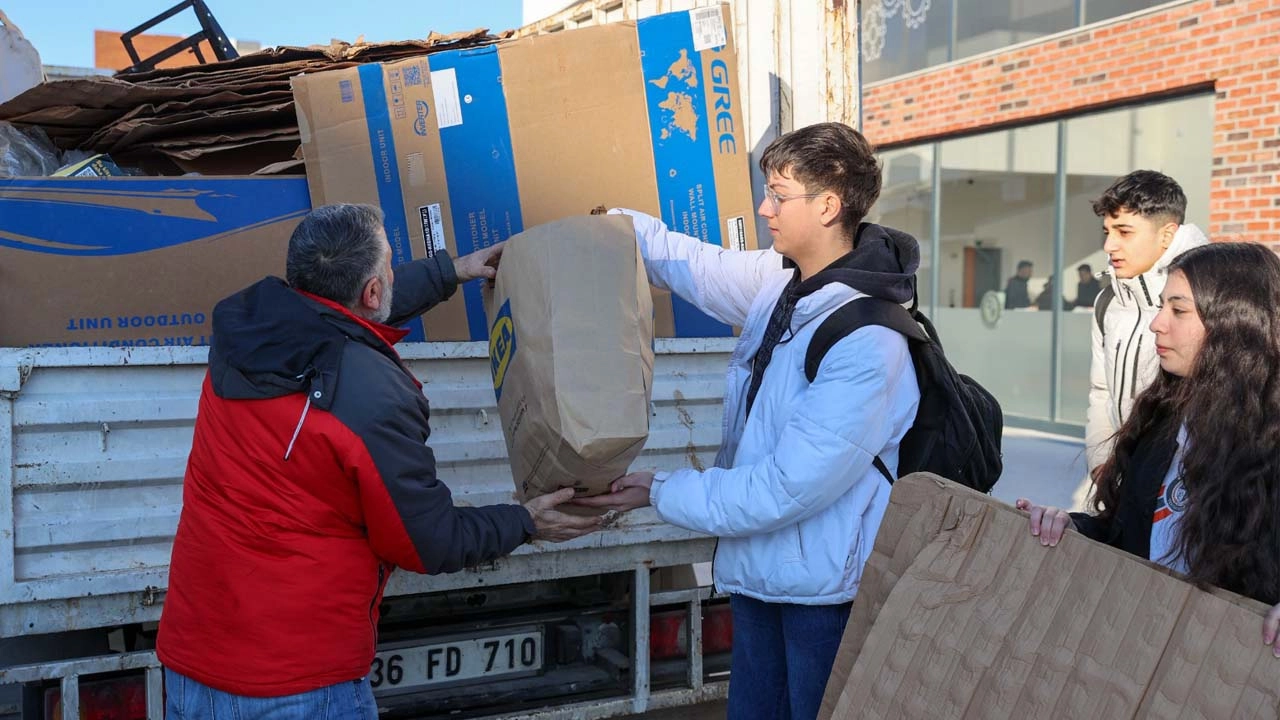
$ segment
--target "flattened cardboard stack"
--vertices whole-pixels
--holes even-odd
[[[64,149],[79,147],[107,153],[120,164],[164,175],[194,170],[214,177],[119,178],[0,178],[0,342],[0,346],[89,346],[112,347],[201,345],[209,343],[211,310],[217,301],[267,274],[282,275],[287,243],[294,226],[312,206],[304,177],[228,178],[260,170],[301,172],[298,125],[289,84],[292,75],[489,44],[498,38],[476,31],[380,45],[335,43],[326,47],[273,49],[225,62],[107,78],[71,80],[40,85],[0,106],[0,120],[41,127]]]
[[[210,174],[247,174],[270,164],[286,163],[284,169],[302,171],[296,156],[300,139],[289,81],[295,75],[418,56],[444,50],[474,47],[498,40],[482,30],[446,35],[433,34],[426,40],[379,44],[333,42],[330,46],[276,48],[224,62],[119,75],[114,78],[75,79],[42,84],[0,106],[0,120],[20,125],[39,125],[63,149],[78,148],[111,155],[118,163],[138,166],[160,175],[192,170]]]
[[[1043,547],[1029,534],[1027,516],[993,499],[932,475],[914,474],[895,483],[889,506],[867,565],[820,712],[820,718],[913,718],[936,720],[955,718],[1274,718],[1280,715],[1280,663],[1260,639],[1265,606],[1225,592],[1204,592],[1149,563],[1071,532],[1056,548]]]

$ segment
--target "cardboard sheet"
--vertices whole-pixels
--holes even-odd
[[[1260,640],[1264,605],[1226,592],[1202,592],[1166,570],[1070,532],[1056,548],[1045,548],[1029,534],[1027,516],[992,498],[931,475],[917,474],[898,480],[866,568],[823,703],[821,718],[913,718],[933,720],[980,718],[1276,718],[1280,704],[1280,662]]]

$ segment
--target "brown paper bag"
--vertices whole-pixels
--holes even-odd
[[[648,438],[653,366],[653,305],[642,260],[629,216],[578,216],[529,229],[511,238],[505,248],[493,292],[488,300],[491,369],[517,493],[521,502],[567,487],[574,487],[581,496],[605,493],[612,481],[626,473]]]

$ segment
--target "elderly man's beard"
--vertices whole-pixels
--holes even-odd
[[[375,322],[385,324],[389,319],[391,314],[393,295],[393,275],[389,273],[378,275],[384,290],[379,307],[373,314],[370,319]]]

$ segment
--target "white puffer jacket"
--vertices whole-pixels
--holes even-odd
[[[1102,327],[1095,321],[1092,330],[1091,384],[1086,430],[1088,464],[1091,471],[1106,461],[1111,453],[1114,435],[1129,414],[1135,398],[1156,379],[1160,366],[1150,325],[1159,309],[1160,297],[1167,279],[1167,268],[1175,258],[1191,248],[1207,244],[1209,240],[1195,225],[1185,224],[1179,227],[1170,246],[1150,270],[1135,278],[1121,279],[1112,276],[1110,290],[1115,294],[1102,313]],[[1105,292],[1098,299],[1099,307],[1104,302]]]
[[[826,354],[813,384],[808,383],[803,367],[810,338],[830,312],[865,294],[844,281],[831,282],[797,300],[786,339],[776,345],[748,417],[745,408],[754,357],[778,300],[794,273],[773,250],[742,252],[726,250],[668,230],[660,220],[626,210],[633,217],[651,283],[679,295],[719,321],[743,328],[727,369],[722,446],[714,467],[703,471],[687,469],[656,475],[650,494],[651,503],[665,522],[720,537],[713,571],[718,589],[765,601],[812,605],[836,604],[852,600],[888,502],[890,485],[872,465],[877,454],[893,473],[897,468],[899,442],[914,422],[920,394],[904,336],[880,326],[862,327],[835,344]],[[869,291],[876,279],[892,278],[907,288],[919,258],[914,238],[877,226],[866,226],[854,255],[861,255],[870,269],[859,270]]]

